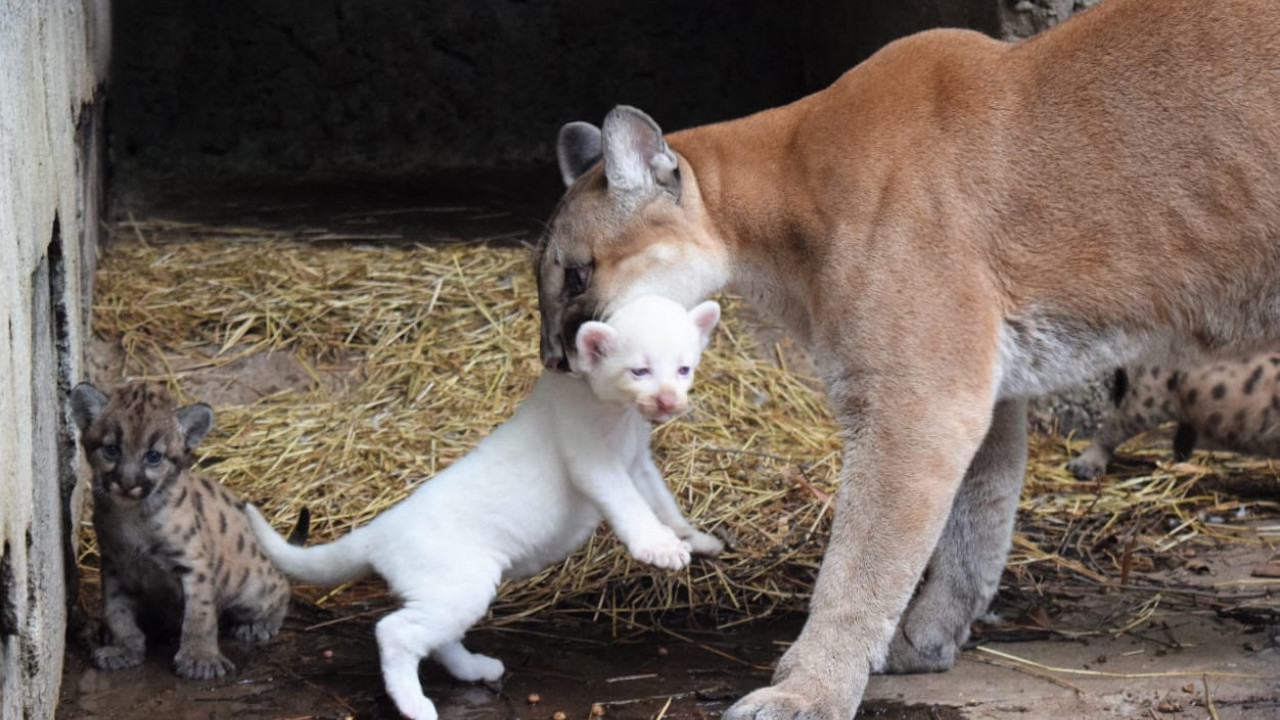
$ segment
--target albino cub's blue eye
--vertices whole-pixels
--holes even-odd
[[[682,377],[688,376],[691,371],[691,366],[682,366],[678,368],[678,374]]]
[[[119,447],[114,444],[101,446],[101,450],[102,456],[109,461],[116,461],[119,457]]]
[[[146,452],[143,458],[145,464],[154,466],[159,464],[163,460],[163,456],[160,452],[153,450]]]
[[[649,376],[651,372],[649,368],[631,368],[630,371],[631,375],[636,378],[641,378]]]

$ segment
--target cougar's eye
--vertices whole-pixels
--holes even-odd
[[[114,444],[107,445],[102,445],[101,450],[102,456],[109,461],[115,461],[119,459],[120,453],[118,445]]]
[[[638,368],[630,368],[630,374],[635,378],[641,378],[648,377],[651,373],[651,369],[644,367],[640,367]]]
[[[159,464],[163,461],[163,456],[159,451],[151,450],[144,455],[143,460],[146,465],[154,466]]]
[[[565,268],[565,288],[567,295],[571,298],[580,295],[585,291],[590,280],[591,270],[591,265],[580,265]]]

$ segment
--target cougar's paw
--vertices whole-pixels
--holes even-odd
[[[175,657],[174,662],[175,669],[178,675],[186,679],[205,680],[219,678],[234,672],[235,666],[230,660],[215,650],[211,651],[190,651],[182,648]]]
[[[678,570],[686,566],[690,560],[691,548],[690,544],[678,538],[671,529],[663,527],[662,531],[636,541],[629,549],[633,557],[640,562],[671,570]]]
[[[1098,453],[1093,452],[1093,448],[1089,448],[1067,463],[1066,468],[1070,473],[1078,479],[1085,480],[1095,479],[1105,474],[1107,462],[1105,458],[1101,458]]]
[[[724,550],[724,543],[713,535],[692,529],[689,534],[681,538],[688,544],[691,550],[692,554],[710,557],[718,556]]]
[[[744,697],[722,714],[723,720],[846,720],[853,717],[856,711],[854,707],[838,709],[823,707],[814,695],[818,688],[812,688],[807,692],[800,692],[783,684],[759,689]]]
[[[884,664],[877,671],[892,674],[906,674],[940,672],[948,670],[954,665],[958,645],[954,638],[944,637],[942,633],[925,632],[918,637],[909,639],[900,625],[892,640]]]
[[[111,670],[123,669],[141,664],[145,656],[144,652],[120,646],[111,645],[99,647],[93,651],[92,658],[95,665],[100,669]]]

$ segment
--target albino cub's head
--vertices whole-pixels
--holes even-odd
[[[81,432],[81,444],[93,472],[93,491],[96,498],[127,502],[144,499],[157,487],[173,481],[183,471],[194,463],[193,451],[213,425],[213,414],[209,406],[201,403],[179,408],[172,395],[162,386],[154,383],[136,382],[124,385],[108,396],[86,381],[74,387],[70,397],[72,415]]]
[[[720,307],[715,301],[706,301],[687,311],[675,301],[655,296],[644,296],[629,302],[612,314],[605,322],[589,321],[582,324],[576,335],[576,355],[573,369],[586,377],[595,395],[602,400],[634,404],[646,419],[653,422],[663,422],[684,412],[688,406],[687,394],[701,355],[720,316]]]

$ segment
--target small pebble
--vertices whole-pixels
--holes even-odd
[[[566,720],[566,713],[558,711],[553,714],[553,720]]]
[[[599,704],[593,704],[591,711],[591,715],[594,717],[600,717],[605,714],[605,710],[603,706]]]
[[[333,650],[327,649],[322,652],[322,656],[327,659],[332,658],[334,654]]]
[[[660,646],[657,650],[657,654],[661,657],[665,657],[669,655],[669,651],[666,647]]]
[[[536,704],[540,702],[540,695],[537,693],[530,693],[527,698],[527,702],[530,704]]]

